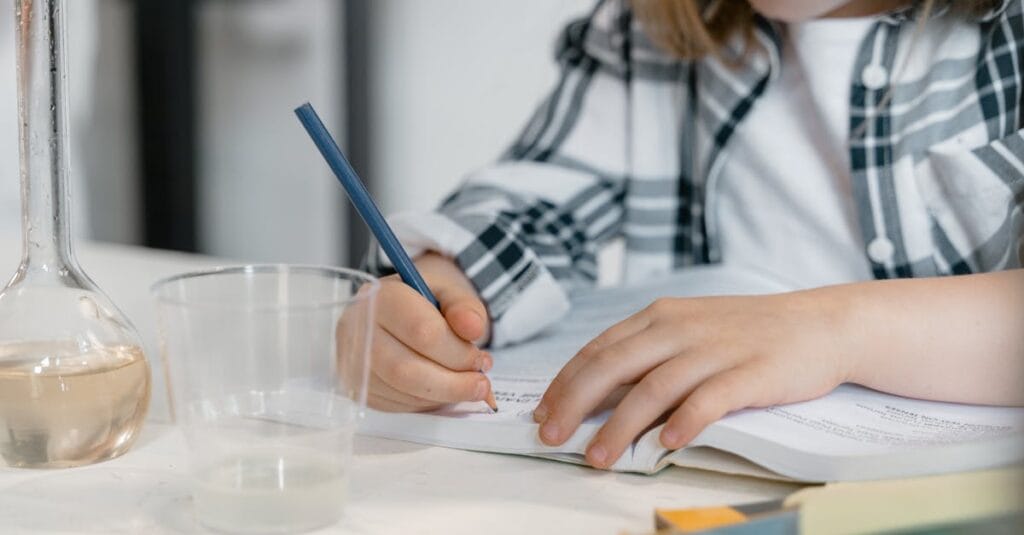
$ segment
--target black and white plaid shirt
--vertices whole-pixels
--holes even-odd
[[[502,160],[470,176],[435,214],[400,214],[390,219],[412,254],[430,248],[454,257],[484,298],[494,321],[492,343],[500,345],[524,339],[560,318],[568,308],[567,290],[577,284],[592,284],[597,275],[596,252],[609,239],[624,237],[626,281],[640,280],[691,265],[720,262],[715,205],[723,160],[728,157],[730,138],[780,70],[780,29],[762,18],[755,31],[758,53],[743,56],[739,41],[722,56],[741,59],[739,68],[713,57],[690,62],[671,57],[651,44],[622,0],[602,0],[590,17],[570,23],[561,37],[556,55],[562,69],[556,86]],[[849,140],[852,184],[865,253],[876,278],[918,277],[992,271],[1020,267],[1024,253],[1024,105],[1024,0],[1010,0],[977,21],[938,15],[921,31],[912,9],[880,17],[862,41],[851,77]],[[371,270],[383,268],[376,250],[368,258]]]

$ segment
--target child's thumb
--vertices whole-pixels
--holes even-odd
[[[488,314],[485,306],[474,291],[468,288],[450,288],[438,296],[442,313],[452,330],[462,339],[471,342],[481,341],[486,337],[488,329]]]

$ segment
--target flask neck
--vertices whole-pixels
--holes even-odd
[[[46,272],[63,277],[73,262],[69,230],[67,183],[68,167],[67,132],[67,71],[65,45],[64,0],[16,0],[16,25],[20,171],[22,200],[23,252],[22,270],[29,272]]]

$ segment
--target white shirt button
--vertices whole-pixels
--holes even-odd
[[[861,73],[861,81],[866,88],[873,90],[879,90],[886,86],[888,79],[888,72],[886,68],[881,65],[872,63],[866,66]]]
[[[894,244],[888,239],[884,237],[877,237],[868,244],[867,253],[870,259],[877,263],[885,263],[891,261],[892,258],[895,252]]]

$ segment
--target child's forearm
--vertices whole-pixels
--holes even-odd
[[[811,291],[815,298],[832,299],[845,312],[841,314],[844,336],[840,345],[848,358],[850,381],[879,390],[911,397],[981,404],[1024,405],[1024,270],[1018,270],[967,276],[908,280],[882,281],[831,287]]]

